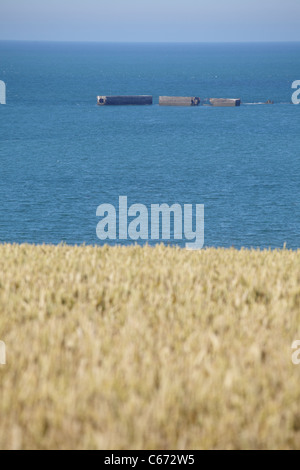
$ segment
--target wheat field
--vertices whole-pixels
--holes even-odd
[[[300,251],[259,251],[210,249],[194,252],[161,246],[152,247],[91,247],[0,245],[0,339],[6,343],[7,364],[0,366],[0,449],[88,449],[127,450],[264,449],[300,449],[300,367],[292,364],[292,342],[300,338]]]

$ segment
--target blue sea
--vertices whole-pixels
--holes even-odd
[[[300,43],[260,44],[121,44],[0,42],[0,77],[7,85],[7,104],[0,106],[0,242],[35,243],[102,244],[96,234],[96,208],[103,203],[118,205],[118,196],[128,196],[128,204],[205,204],[205,247],[282,248],[284,244],[293,249],[300,248],[300,106],[291,105],[292,82],[300,79]],[[158,106],[159,95],[198,96],[202,99],[215,97],[242,98],[241,108],[163,108]],[[97,107],[96,102],[97,95],[110,95],[149,94],[154,96],[154,105],[146,107]],[[261,105],[269,99],[274,101],[274,105]],[[184,247],[184,240],[173,242]]]

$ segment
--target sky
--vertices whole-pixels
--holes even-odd
[[[94,41],[123,42],[232,42],[267,41],[300,41],[300,0],[102,0],[0,0],[0,40]]]

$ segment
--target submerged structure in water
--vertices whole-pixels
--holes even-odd
[[[98,96],[97,100],[97,104],[100,106],[108,106],[133,105],[152,105],[153,103],[153,97],[149,95],[133,95],[131,96]]]
[[[132,105],[136,106],[149,105],[153,105],[153,96],[149,95],[133,95],[123,96],[116,95],[114,96],[97,96],[97,104],[100,106],[125,106]],[[199,106],[201,102],[199,97],[192,96],[188,97],[180,96],[159,96],[159,106],[173,106],[192,107]],[[201,104],[216,107],[237,107],[241,105],[241,99],[212,98],[203,100]]]
[[[162,96],[160,97],[159,98],[159,105],[162,106],[199,106],[200,102],[200,98],[198,97],[176,97]]]
[[[237,107],[241,105],[241,100],[239,99],[233,99],[213,98],[209,100],[211,105],[215,107]]]

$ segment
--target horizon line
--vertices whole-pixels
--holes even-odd
[[[240,40],[242,41],[123,41],[101,40],[67,40],[45,39],[1,39],[0,37],[0,42],[10,42],[43,43],[57,43],[90,44],[175,44],[179,45],[188,44],[296,44],[300,43],[300,39],[298,40],[267,40],[263,41],[255,40],[247,41]]]

